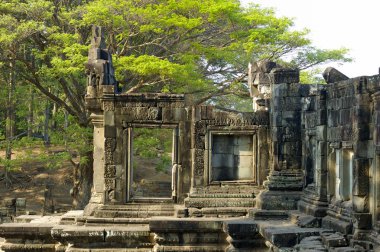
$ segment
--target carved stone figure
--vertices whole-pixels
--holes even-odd
[[[87,91],[87,97],[95,97],[100,94],[100,87],[103,85],[118,85],[114,75],[114,71],[111,54],[107,48],[106,50],[105,40],[102,28],[97,26],[92,26],[92,34],[91,47],[89,50],[88,61],[85,66],[86,67],[87,81],[88,90]]]

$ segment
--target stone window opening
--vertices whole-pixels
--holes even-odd
[[[139,125],[129,129],[129,150],[127,155],[128,165],[127,201],[152,200],[173,199],[176,194],[176,169],[178,161],[178,128],[171,125]]]
[[[336,153],[336,149],[330,147],[331,149],[328,156],[328,194],[330,198],[330,199],[336,195],[336,180],[337,176],[336,172],[336,159],[337,155]]]
[[[210,132],[209,136],[209,183],[211,184],[245,182],[255,182],[257,173],[256,168],[256,149],[255,145],[256,141],[256,135],[252,133],[251,134],[236,132],[231,132],[227,133],[223,132]]]
[[[337,200],[348,201],[352,199],[353,176],[353,158],[354,154],[352,149],[347,149],[336,149],[336,168],[335,175],[336,173],[335,195]]]

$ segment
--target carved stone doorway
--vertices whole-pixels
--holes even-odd
[[[134,127],[129,130],[129,144],[127,177],[128,177],[127,190],[127,202],[137,202],[141,201],[145,202],[154,201],[172,201],[176,193],[176,187],[177,147],[177,129],[170,126],[162,126],[158,127],[142,125],[138,127]]]

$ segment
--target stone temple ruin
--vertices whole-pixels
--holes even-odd
[[[18,216],[14,222],[0,225],[0,236],[6,239],[1,246],[2,251],[229,251],[286,251],[330,251],[380,251],[380,75],[366,76],[350,79],[333,68],[327,68],[324,74],[327,85],[300,85],[298,70],[282,68],[271,62],[261,62],[252,65],[248,73],[255,113],[240,113],[221,110],[209,105],[191,106],[186,96],[177,94],[117,94],[111,58],[102,41],[99,30],[95,30],[87,66],[88,84],[86,102],[94,128],[94,183],[91,200],[84,211],[72,211],[60,216]],[[143,170],[146,165],[136,150],[139,136],[156,130],[170,142],[166,174],[158,176],[153,170]]]

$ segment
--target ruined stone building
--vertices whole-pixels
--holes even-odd
[[[271,62],[263,62],[252,65],[249,73],[254,112],[241,113],[221,110],[209,105],[192,106],[185,95],[148,93],[120,94],[116,92],[111,57],[99,41],[101,35],[94,37],[87,67],[88,87],[86,102],[94,128],[94,184],[91,200],[83,212],[72,211],[62,216],[42,217],[19,216],[14,223],[0,225],[0,237],[7,239],[1,248],[5,251],[234,251],[285,251],[284,248],[291,248],[295,251],[380,251],[380,75],[366,76],[349,79],[331,67],[326,70],[324,76],[328,85],[299,85],[299,70],[282,68]],[[155,131],[170,140],[169,170],[157,180],[150,179],[153,171],[144,169],[145,164],[136,150],[140,135]]]

